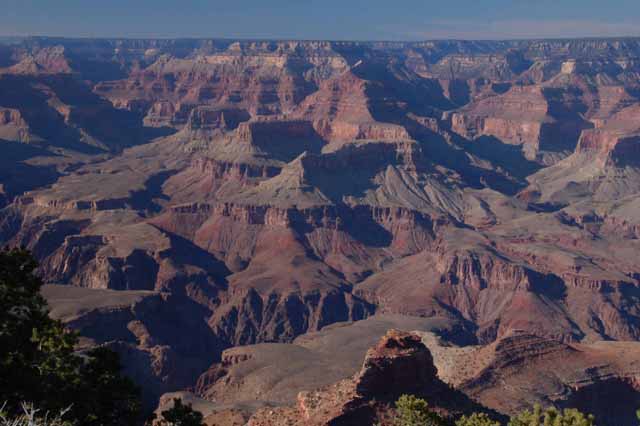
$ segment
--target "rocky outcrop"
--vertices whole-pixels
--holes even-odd
[[[195,106],[191,109],[183,129],[173,137],[189,142],[196,147],[200,144],[210,142],[217,137],[222,137],[226,131],[234,130],[243,122],[249,120],[250,116],[245,110],[225,109],[216,109],[212,107],[204,106]]]
[[[355,379],[355,391],[364,396],[373,397],[387,393],[399,395],[419,393],[422,388],[431,386],[437,383],[437,370],[433,364],[433,360],[430,353],[423,345],[419,337],[411,334],[405,334],[392,330],[373,348],[366,354],[362,370]]]
[[[19,110],[11,108],[0,108],[0,139],[11,141],[13,141],[29,143],[34,137],[31,133],[27,123],[22,116]]]
[[[320,390],[299,393],[296,407],[278,409],[266,408],[259,411],[249,420],[249,426],[270,425],[344,425],[359,424],[363,425],[388,424],[394,401],[402,394],[411,394],[427,397],[430,407],[444,415],[464,412],[473,407],[480,408],[448,388],[439,380],[429,351],[417,336],[391,329],[376,346],[367,352],[361,371],[352,378]]]

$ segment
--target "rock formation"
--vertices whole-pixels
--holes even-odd
[[[437,372],[430,353],[421,341],[419,336],[391,329],[376,345],[367,352],[362,368],[355,376],[320,390],[300,393],[297,398],[297,406],[276,409],[266,408],[259,410],[248,422],[248,426],[273,425],[360,425],[389,424],[395,401],[401,394],[408,394],[422,396],[429,400],[431,408],[445,415],[456,414],[480,407],[450,389],[438,379]]]
[[[301,336],[291,344],[262,344],[232,348],[225,351],[221,362],[200,377],[196,391],[214,419],[219,412],[222,419],[229,407],[234,407],[248,415],[263,406],[254,417],[266,422],[271,418],[303,418],[305,404],[312,399],[315,413],[338,413],[342,407],[356,407],[352,401],[373,396],[378,403],[396,392],[422,393],[432,406],[437,406],[438,395],[425,394],[425,389],[414,387],[417,382],[430,383],[429,388],[437,388],[440,380],[503,415],[512,415],[537,404],[561,408],[574,407],[597,415],[603,425],[635,424],[635,409],[640,399],[637,383],[639,355],[637,342],[599,342],[592,344],[569,344],[519,331],[515,331],[487,345],[463,345],[465,332],[459,325],[440,318],[422,319],[403,316],[377,315],[362,321],[345,324]],[[395,325],[416,329],[410,335],[420,337],[429,350],[429,355],[410,349],[403,342],[393,349],[384,344],[384,330]],[[423,355],[432,360],[424,364],[394,368],[412,359],[422,359]],[[376,415],[383,419],[390,414],[392,405],[380,404]],[[449,391],[442,391],[447,399],[458,398]],[[607,391],[615,395],[615,401],[608,398]],[[457,408],[463,407],[464,403],[457,399]],[[372,349],[365,348],[377,340]],[[437,368],[437,380],[432,373]],[[365,355],[364,367],[360,360]],[[349,391],[341,394],[336,389]],[[324,419],[323,414],[315,417]]]
[[[147,291],[172,315],[186,308],[199,314],[178,324],[199,331],[190,338],[215,340],[207,353],[196,351],[192,369],[167,380],[162,392],[185,390],[207,371],[214,376],[226,349],[239,345],[288,343],[338,322],[362,320],[376,314],[435,317],[460,325],[468,342],[491,344],[520,330],[565,344],[588,344],[600,340],[637,341],[640,337],[638,246],[640,175],[638,158],[640,42],[636,39],[479,42],[447,41],[417,43],[194,40],[78,40],[37,37],[18,41],[0,48],[0,244],[28,246],[39,259],[41,276],[49,283],[80,287],[84,291]],[[111,344],[129,352],[131,362],[167,378],[182,358],[173,339],[162,342],[137,314],[125,314],[130,332],[114,334]],[[87,339],[100,337],[99,327],[82,327]],[[110,315],[98,310],[95,319]]]

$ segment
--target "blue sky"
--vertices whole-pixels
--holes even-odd
[[[181,0],[0,0],[0,36],[17,35],[45,35],[95,37],[185,37],[362,40],[412,40],[454,38],[459,39],[481,39],[577,37],[600,36],[640,36],[640,0],[367,0]]]

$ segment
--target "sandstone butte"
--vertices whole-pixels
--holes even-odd
[[[444,403],[428,392],[448,383],[460,398],[507,416],[536,402],[560,407],[575,406],[599,415],[599,424],[632,425],[640,397],[637,365],[640,334],[640,242],[640,40],[632,38],[602,40],[381,42],[75,39],[35,37],[0,45],[0,245],[24,245],[37,256],[53,315],[81,333],[83,346],[106,344],[119,352],[129,373],[143,388],[146,407],[151,411],[177,393],[206,411],[209,424],[264,424],[264,413],[310,415],[316,408],[333,417],[351,413],[382,418],[392,398],[361,387],[381,347],[366,355],[382,335],[398,345],[389,356],[391,371],[371,379],[394,382],[396,375],[437,404]],[[404,334],[385,335],[390,328],[415,332],[430,349],[439,379],[420,343]],[[392,366],[416,362],[424,373],[411,382]]]

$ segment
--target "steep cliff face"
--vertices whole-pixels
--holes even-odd
[[[593,119],[596,128],[583,132],[576,151],[580,154],[594,156],[606,166],[623,168],[628,165],[633,167],[638,157],[636,150],[639,129],[635,121],[639,108],[634,104],[630,105],[620,102],[616,113],[606,118]]]

